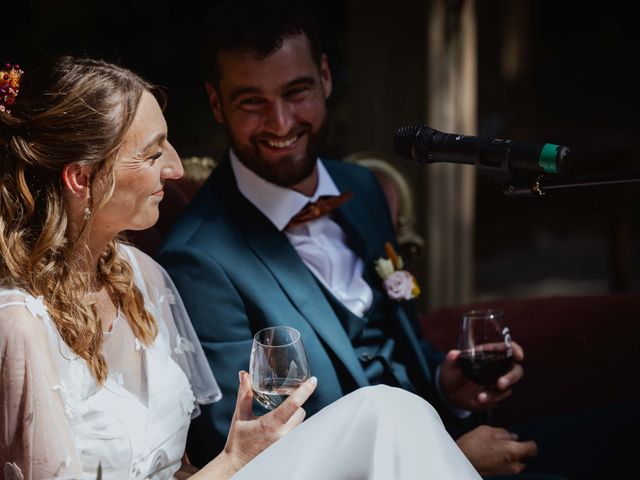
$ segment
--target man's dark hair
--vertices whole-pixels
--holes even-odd
[[[202,35],[202,72],[206,81],[218,88],[221,77],[221,73],[218,62],[218,55],[220,51],[233,52],[251,52],[261,59],[265,58],[281,47],[285,38],[304,33],[309,41],[312,55],[316,64],[320,66],[323,52],[311,5],[303,0],[227,0],[217,5],[210,13],[204,24]]]

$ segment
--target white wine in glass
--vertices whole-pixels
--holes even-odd
[[[274,409],[283,402],[298,386],[309,378],[310,374],[306,352],[299,331],[291,327],[277,326],[263,329],[257,332],[254,336],[251,353],[249,371],[254,397],[259,404],[268,409]]]

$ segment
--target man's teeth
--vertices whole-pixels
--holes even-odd
[[[290,139],[281,141],[269,140],[268,139],[266,143],[271,147],[276,148],[285,148],[293,144],[298,138],[298,136],[296,136]]]

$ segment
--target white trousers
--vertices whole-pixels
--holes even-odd
[[[232,480],[396,480],[448,480],[482,479],[446,431],[438,414],[429,403],[415,395],[398,388],[380,385],[359,389],[323,409],[264,451],[235,475]]]

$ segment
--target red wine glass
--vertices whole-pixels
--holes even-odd
[[[510,332],[503,322],[503,311],[493,309],[487,310],[474,310],[463,313],[459,342],[460,355],[458,359],[458,365],[462,372],[467,378],[488,390],[496,387],[496,381],[513,367],[513,355]],[[487,422],[491,421],[491,410],[490,407],[487,411]]]

